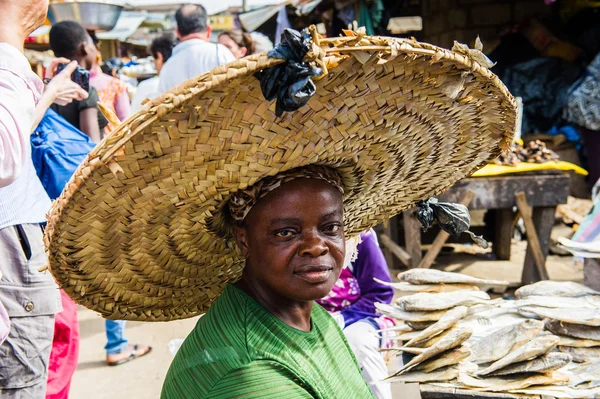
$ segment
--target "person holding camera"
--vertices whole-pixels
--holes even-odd
[[[63,71],[55,76],[56,67],[65,60],[54,60],[49,69],[48,77],[53,79],[45,86],[42,81],[32,70],[23,53],[23,44],[26,38],[45,21],[49,0],[0,0],[0,14],[2,18],[0,29],[0,260],[0,271],[3,276],[0,280],[0,300],[10,319],[10,328],[7,339],[0,345],[0,398],[44,398],[46,391],[47,365],[53,337],[54,316],[61,308],[59,291],[50,273],[39,271],[47,262],[42,239],[42,224],[50,207],[50,201],[36,173],[31,157],[30,135],[34,127],[38,124],[49,105],[55,102],[62,104],[87,98],[87,93],[70,79],[77,65],[73,63],[68,64]]]

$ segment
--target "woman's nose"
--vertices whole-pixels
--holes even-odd
[[[314,232],[306,233],[305,232],[299,252],[300,256],[304,256],[317,257],[322,256],[328,253],[329,249],[324,239],[320,237],[318,233]]]

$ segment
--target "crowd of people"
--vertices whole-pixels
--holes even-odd
[[[56,57],[48,68],[43,81],[33,73],[23,53],[23,44],[28,35],[45,20],[48,0],[0,0],[1,25],[0,30],[0,260],[0,398],[68,398],[71,379],[76,368],[79,348],[79,332],[76,305],[55,283],[50,273],[38,271],[47,263],[42,237],[51,200],[38,176],[31,154],[30,136],[49,108],[88,137],[91,143],[98,143],[116,127],[100,110],[100,104],[122,121],[142,109],[145,100],[155,98],[189,79],[255,52],[258,47],[249,33],[237,30],[220,33],[217,43],[210,42],[212,32],[205,9],[198,5],[183,6],[175,13],[177,33],[166,33],[153,40],[149,50],[156,66],[157,76],[140,83],[131,102],[125,84],[117,78],[102,71],[97,46],[85,28],[75,21],[65,21],[54,24],[50,32],[50,46]],[[373,277],[390,282],[390,276],[374,232],[370,230],[361,235],[357,258],[345,266],[332,290],[320,292],[320,304],[333,315],[333,319],[318,315],[320,325],[327,325],[334,319],[354,352],[366,381],[375,383],[386,375],[385,361],[378,349],[387,343],[375,332],[391,323],[376,313],[374,302],[391,302],[393,289],[374,283]],[[148,355],[152,348],[145,344],[130,344],[125,335],[126,321],[106,320],[106,364],[112,367]],[[163,397],[192,397],[182,394],[182,380],[194,377],[176,360],[165,385]],[[89,73],[89,89],[85,90],[70,78],[79,66]],[[378,399],[391,399],[389,384],[374,384],[371,389]],[[348,379],[345,390],[365,393],[366,385],[354,377]],[[247,295],[235,288],[226,292],[233,305]],[[334,364],[354,361],[343,351],[328,360]],[[265,371],[258,364],[250,374],[229,382],[243,385],[249,375],[258,375]],[[197,350],[188,339],[177,359],[192,350]],[[191,382],[185,389],[205,389],[196,385],[211,381],[208,377],[203,381]],[[329,193],[337,207],[341,206],[339,193]],[[343,343],[335,333],[327,332],[339,343]],[[254,284],[254,279],[249,275],[245,284]],[[271,384],[275,374],[265,373]],[[57,74],[57,67],[66,64],[66,68]],[[321,186],[317,192],[330,190]],[[303,331],[311,326],[297,326]],[[308,352],[303,356],[319,356]],[[341,266],[340,260],[335,258],[336,265]]]

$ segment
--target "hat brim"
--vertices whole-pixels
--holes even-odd
[[[320,45],[327,50],[329,73],[316,82],[317,92],[302,109],[276,117],[274,102],[265,101],[254,73],[283,62],[261,54],[242,59],[195,78],[150,103],[105,138],[87,157],[52,208],[46,237],[50,270],[63,289],[77,302],[111,319],[162,321],[192,317],[205,312],[227,284],[240,278],[244,262],[229,232],[221,210],[232,192],[250,186],[264,177],[309,164],[328,165],[340,171],[345,187],[344,205],[346,234],[351,237],[423,200],[436,195],[493,159],[510,143],[516,125],[516,102],[496,76],[467,55],[406,39],[362,37],[355,40],[323,41]]]

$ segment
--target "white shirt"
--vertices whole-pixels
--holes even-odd
[[[139,83],[137,87],[131,103],[131,110],[132,114],[138,112],[142,107],[142,102],[146,99],[153,99],[161,94],[159,87],[159,83],[160,81],[158,76],[145,80]]]
[[[45,216],[50,207],[51,202],[38,177],[31,158],[30,136],[35,116],[35,107],[43,91],[43,84],[39,77],[33,73],[25,56],[17,49],[6,43],[0,43],[0,229],[9,226],[30,223],[40,223],[45,221]]]
[[[160,80],[159,89],[161,94],[170,89],[187,80],[209,71],[216,67],[236,60],[233,54],[223,45],[211,43],[207,41],[199,39],[189,39],[178,44],[173,50],[172,55],[162,68],[160,75]]]

